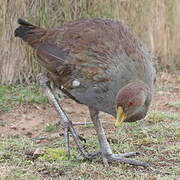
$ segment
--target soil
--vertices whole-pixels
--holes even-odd
[[[58,117],[54,109],[49,104],[47,105],[28,104],[24,104],[7,113],[0,113],[0,121],[3,122],[0,126],[0,137],[6,137],[12,135],[24,135],[30,137],[30,138],[35,137],[43,136],[48,134],[44,132],[44,127],[49,123],[58,123]],[[157,82],[156,92],[155,93],[153,102],[151,106],[151,110],[162,111],[166,112],[179,113],[180,111],[179,109],[175,107],[168,104],[170,102],[179,102],[180,98],[180,94],[178,84],[180,84],[180,79],[176,76],[164,72],[160,73]],[[89,115],[88,109],[86,106],[75,103],[73,100],[68,99],[64,99],[60,101],[60,102],[65,111],[73,122],[91,122]],[[100,117],[105,122],[105,126],[106,131],[113,131],[114,127],[114,118],[107,114],[101,112]],[[80,126],[75,126],[81,134],[85,134],[89,133],[90,129],[79,125]],[[171,85],[169,89],[163,90],[169,84]]]

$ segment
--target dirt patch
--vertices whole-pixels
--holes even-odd
[[[5,137],[11,135],[25,135],[29,137],[34,137],[41,136],[47,134],[43,130],[47,123],[58,123],[58,117],[54,109],[49,105],[39,105],[35,104],[31,105],[27,104],[26,105],[22,105],[18,107],[12,111],[8,113],[0,113],[0,121],[3,122],[0,126],[0,136]],[[179,113],[179,108],[169,105],[169,102],[178,102],[180,96],[178,84],[179,82],[178,78],[174,76],[167,73],[161,73],[159,79],[157,83],[158,84],[153,103],[151,107],[152,110],[162,111],[175,113]],[[85,105],[80,105],[69,99],[63,99],[60,103],[69,116],[73,122],[91,122],[89,115],[88,109]],[[114,118],[111,116],[101,112],[100,117],[101,119],[106,122],[105,128],[107,132],[113,131],[114,127]],[[90,133],[91,129],[83,128],[83,126],[77,126],[78,130],[83,134]],[[170,83],[170,87],[166,86]],[[170,89],[164,89],[168,87]]]
[[[3,137],[11,135],[25,135],[29,137],[33,137],[45,135],[46,134],[43,130],[47,123],[57,123],[59,119],[58,118],[57,114],[53,107],[50,106],[52,105],[22,105],[12,111],[8,113],[2,113],[0,116],[0,120],[5,123],[4,124],[0,126],[0,130],[1,138],[3,135]],[[85,105],[80,105],[69,99],[63,99],[60,103],[66,112],[73,122],[90,122],[90,118],[88,113],[88,109]],[[102,112],[101,117],[104,121],[109,121],[113,123],[113,117],[109,116]],[[78,129],[80,128],[82,133],[83,133],[84,129],[79,126]]]

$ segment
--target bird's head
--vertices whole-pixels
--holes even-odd
[[[116,97],[116,118],[115,127],[119,127],[123,121],[135,121],[144,118],[144,117],[146,114],[148,107],[150,103],[151,99],[149,99],[149,94],[150,94],[148,86],[145,83],[141,82],[131,82],[119,90],[119,91]],[[135,118],[132,120],[130,119]]]

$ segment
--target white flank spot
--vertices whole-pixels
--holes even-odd
[[[72,84],[74,86],[72,87],[76,87],[80,86],[80,82],[78,80],[74,80]]]

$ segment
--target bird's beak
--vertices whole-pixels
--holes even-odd
[[[127,116],[124,112],[122,107],[119,106],[116,111],[118,111],[115,113],[117,113],[115,125],[116,129],[118,127],[120,127],[120,126],[125,119],[127,118]]]

